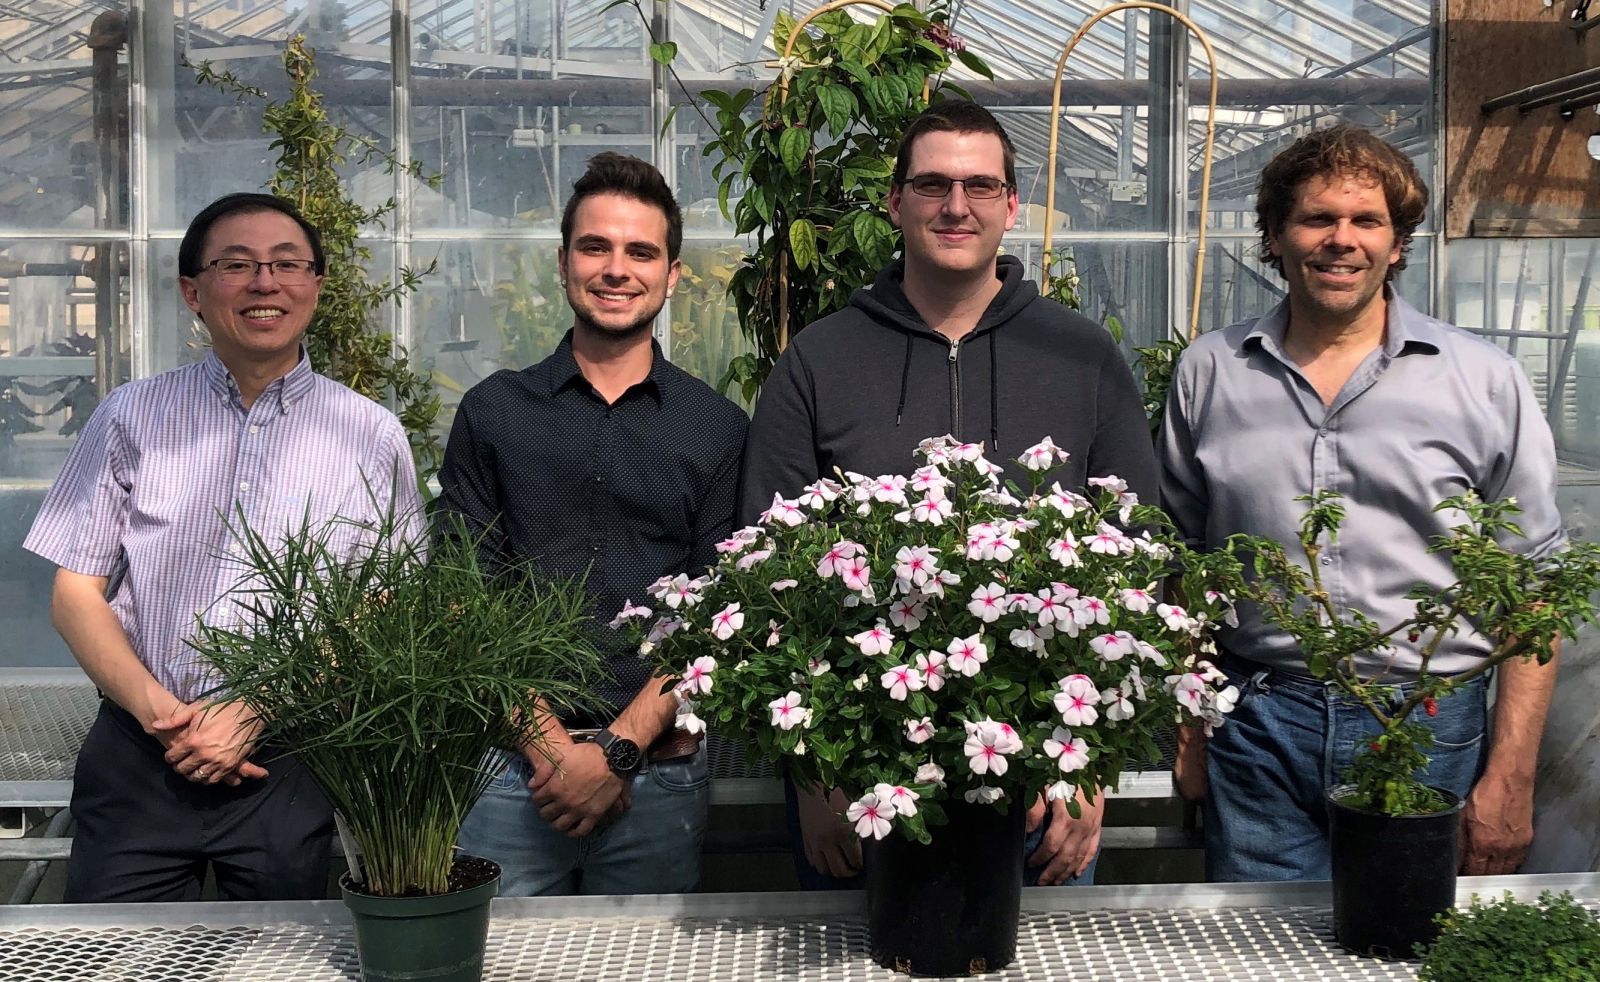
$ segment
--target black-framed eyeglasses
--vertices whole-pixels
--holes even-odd
[[[254,280],[263,266],[267,268],[278,283],[293,284],[308,282],[314,277],[316,264],[313,260],[297,259],[282,259],[263,261],[241,258],[220,258],[204,264],[201,269],[212,269],[220,280],[230,283],[245,283]]]
[[[905,179],[902,183],[910,186],[911,190],[921,196],[933,198],[945,198],[954,184],[961,184],[967,197],[980,200],[1000,197],[1010,187],[1006,182],[996,178],[981,176],[962,179],[935,174],[925,174]]]

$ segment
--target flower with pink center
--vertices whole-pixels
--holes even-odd
[[[937,499],[944,498],[947,490],[953,483],[938,466],[929,465],[917,469],[912,475],[908,484],[910,489],[928,498]]]
[[[906,585],[898,587],[903,592],[924,586],[939,571],[934,549],[926,546],[919,545],[914,547],[902,547],[897,551],[894,574],[898,582]]]
[[[943,787],[946,775],[943,768],[939,765],[930,761],[920,765],[914,777],[914,781],[919,784],[932,784]]]
[[[909,509],[895,515],[896,520],[904,522],[911,521],[934,526],[940,526],[954,514],[954,507],[948,499],[930,497],[921,498]]]
[[[887,801],[895,810],[897,816],[911,817],[917,813],[917,807],[915,803],[921,795],[903,786],[880,783],[874,787],[874,793],[880,801]]]
[[[1096,533],[1088,539],[1088,548],[1091,553],[1106,555],[1132,554],[1134,547],[1132,541],[1123,533],[1114,527],[1101,522]]]
[[[1084,739],[1072,736],[1070,731],[1062,727],[1055,727],[1050,738],[1046,739],[1042,745],[1046,755],[1057,761],[1057,766],[1062,773],[1069,773],[1081,769],[1089,763],[1088,745]]]
[[[1195,715],[1200,715],[1205,706],[1207,685],[1205,680],[1199,673],[1189,673],[1181,675],[1169,676],[1167,682],[1179,704]]]
[[[797,692],[792,690],[782,697],[769,703],[772,716],[772,725],[784,730],[792,729],[804,721],[806,713],[801,707],[802,696]]]
[[[1066,568],[1080,567],[1082,562],[1079,552],[1079,544],[1070,531],[1064,531],[1060,537],[1049,541],[1047,548],[1048,554],[1051,560]]]
[[[1090,596],[1080,596],[1069,601],[1069,606],[1073,612],[1075,622],[1082,626],[1103,625],[1109,624],[1110,610],[1106,602],[1098,598]]]
[[[731,537],[716,544],[715,548],[718,553],[723,554],[738,553],[752,545],[761,538],[763,533],[759,526],[748,526],[734,533]]]
[[[712,675],[718,664],[712,656],[702,656],[697,658],[687,666],[677,687],[686,696],[697,694],[708,694],[712,689],[713,682]]]
[[[916,654],[915,663],[918,671],[922,673],[926,687],[931,692],[937,692],[944,686],[946,679],[947,666],[945,653]]]
[[[807,671],[812,676],[820,676],[828,672],[831,667],[831,663],[825,659],[822,659],[815,656],[808,658]]]
[[[741,612],[739,603],[732,603],[717,614],[713,616],[710,627],[711,633],[720,640],[728,640],[744,625],[745,615]]]
[[[678,574],[668,582],[661,598],[666,605],[673,609],[692,607],[700,602],[702,598],[697,591],[697,581],[691,581],[686,574]]]
[[[1006,591],[1000,584],[992,582],[974,591],[966,608],[984,623],[992,623],[1005,613],[1007,608]]]
[[[889,691],[890,698],[897,701],[905,701],[910,691],[920,691],[924,686],[924,680],[918,671],[908,665],[897,665],[882,674],[880,678],[881,685]]]
[[[624,607],[619,611],[609,623],[609,628],[618,629],[631,620],[649,618],[652,614],[651,608],[633,605],[630,600],[625,599]]]
[[[851,560],[863,554],[863,547],[856,543],[848,540],[843,540],[834,544],[819,561],[816,568],[818,576],[825,579],[837,574],[841,574],[850,566]]]
[[[896,814],[894,806],[887,801],[881,800],[877,794],[868,792],[857,801],[850,804],[847,810],[847,819],[854,823],[858,837],[880,840],[890,833],[892,820]]]
[[[1057,482],[1052,484],[1049,492],[1043,499],[1044,504],[1055,509],[1065,518],[1070,519],[1089,507],[1089,502],[1078,493],[1065,490]]]
[[[891,603],[889,609],[889,620],[892,625],[908,632],[915,631],[921,624],[926,615],[926,609],[924,604],[918,600],[911,597],[905,597]]]
[[[906,720],[907,738],[911,743],[919,745],[928,741],[934,736],[936,729],[932,724],[930,717],[924,717],[919,720]]]
[[[908,503],[905,491],[907,480],[904,475],[884,475],[873,479],[870,485],[872,499],[880,503],[887,503],[904,505]]]
[[[1161,617],[1169,629],[1175,632],[1184,632],[1193,633],[1198,630],[1198,622],[1189,616],[1186,610],[1181,606],[1162,603],[1158,605],[1156,609],[1157,614]]]
[[[736,560],[736,568],[740,570],[748,570],[764,562],[772,556],[772,549],[764,549],[747,553]]]
[[[1079,674],[1066,677],[1059,681],[1060,690],[1053,698],[1053,703],[1066,727],[1091,726],[1099,716],[1096,707],[1100,700],[1100,694],[1093,681],[1086,676]]]
[[[781,525],[789,527],[794,527],[804,523],[805,515],[795,502],[784,499],[778,494],[774,494],[771,506],[758,517],[762,525]]]
[[[999,728],[968,724],[968,736],[962,748],[973,773],[980,775],[993,774],[998,777],[1005,774],[1009,765],[1003,745],[1003,738]]]
[[[1119,596],[1119,601],[1124,608],[1135,613],[1146,613],[1155,603],[1155,598],[1148,587],[1144,589],[1121,589]]]
[[[868,597],[872,592],[870,581],[871,571],[865,558],[858,556],[849,561],[839,574],[842,581],[847,588]]]
[[[982,458],[983,448],[982,443],[956,443],[949,448],[949,455],[952,460],[963,462],[973,462]]]
[[[1058,462],[1064,462],[1069,455],[1053,443],[1050,437],[1046,436],[1037,444],[1025,450],[1016,460],[1027,469],[1036,472],[1049,470]]]
[[[947,660],[949,667],[967,677],[975,676],[988,658],[988,650],[978,633],[969,637],[953,639],[948,645],[946,650],[949,656]]]
[[[888,655],[894,643],[894,638],[884,621],[878,620],[873,628],[850,637],[846,640],[858,647],[865,656]]]
[[[796,503],[802,507],[815,511],[823,511],[842,494],[843,488],[838,483],[828,479],[821,479],[806,487]]]
[[[1090,639],[1090,647],[1104,662],[1115,662],[1135,651],[1135,638],[1125,630],[1101,634]]]

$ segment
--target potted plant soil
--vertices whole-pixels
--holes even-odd
[[[1444,500],[1435,510],[1459,514],[1459,522],[1429,547],[1450,556],[1457,580],[1441,590],[1419,587],[1407,595],[1416,602],[1414,615],[1395,625],[1380,625],[1364,613],[1339,606],[1325,590],[1318,570],[1323,541],[1335,538],[1345,515],[1335,492],[1302,497],[1309,505],[1299,533],[1304,562],[1292,560],[1281,544],[1256,537],[1235,536],[1233,548],[1254,553],[1255,580],[1238,590],[1298,641],[1312,676],[1332,681],[1372,715],[1377,735],[1357,751],[1341,785],[1328,789],[1335,937],[1346,948],[1383,957],[1409,958],[1438,935],[1437,917],[1454,906],[1461,801],[1454,793],[1428,785],[1428,749],[1434,745],[1433,731],[1415,718],[1418,712],[1437,717],[1444,697],[1511,658],[1551,660],[1556,638],[1572,635],[1580,623],[1595,619],[1590,598],[1600,586],[1600,547],[1579,543],[1540,560],[1509,551],[1500,543],[1522,533],[1511,518],[1518,510],[1513,500],[1485,502],[1470,494]],[[1444,639],[1460,629],[1465,619],[1492,641],[1492,651],[1472,669],[1448,678],[1432,674],[1429,664]],[[1358,656],[1375,651],[1393,661],[1402,643],[1420,659],[1414,682],[1403,688],[1394,674],[1358,670]]]
[[[220,689],[246,702],[263,723],[261,741],[294,752],[325,792],[358,848],[340,885],[355,922],[363,978],[474,982],[481,976],[490,900],[498,890],[499,868],[487,860],[455,854],[461,822],[493,776],[483,765],[489,750],[537,741],[548,706],[580,704],[599,659],[588,639],[584,597],[576,583],[543,583],[508,573],[493,576],[480,565],[475,542],[456,527],[430,544],[420,518],[395,514],[392,504],[386,517],[374,525],[342,520],[269,539],[240,521],[233,529],[240,548],[242,615],[238,627],[202,626],[194,645],[215,669]]]
[[[1022,877],[1024,814],[1041,793],[1076,805],[1076,794],[1112,785],[1129,766],[1158,758],[1153,734],[1179,721],[1219,724],[1235,693],[1214,690],[1215,671],[1202,660],[1212,626],[1233,614],[1227,598],[1206,588],[1231,556],[1191,554],[1164,532],[1159,510],[1139,504],[1117,477],[1094,479],[1088,495],[1061,488],[1047,476],[1066,456],[1047,439],[1019,457],[1031,487],[1005,486],[980,446],[942,437],[921,442],[922,466],[910,477],[845,474],[810,485],[797,499],[776,498],[759,523],[719,544],[720,560],[704,577],[662,579],[645,607],[629,604],[618,617],[646,631],[643,650],[678,681],[679,727],[696,732],[709,725],[747,738],[755,754],[786,758],[797,783],[843,790],[852,800],[847,819],[866,843],[867,906],[872,955],[882,965],[919,975],[959,975],[1002,968],[1014,958]],[[1187,609],[1159,602],[1155,584],[1176,575],[1200,601]]]

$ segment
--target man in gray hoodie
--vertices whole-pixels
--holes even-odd
[[[910,124],[901,142],[888,201],[889,216],[904,234],[903,258],[881,271],[872,287],[855,292],[848,307],[807,327],[780,356],[758,402],[745,447],[740,520],[752,523],[776,493],[789,496],[836,467],[867,474],[910,473],[918,440],[944,434],[984,444],[997,462],[1049,436],[1071,455],[1060,478],[1065,487],[1082,486],[1088,477],[1117,474],[1145,501],[1156,501],[1157,467],[1139,393],[1119,348],[1101,326],[1042,296],[1015,257],[997,255],[1001,237],[1015,225],[1019,205],[1012,144],[997,120],[983,108],[967,102],[940,102]],[[845,886],[860,870],[860,845],[840,816],[847,805],[839,791],[828,796],[789,788],[791,830],[798,836],[796,864],[803,886]],[[1098,849],[1103,798],[1099,796],[1072,820],[1063,802],[1030,810],[1030,862],[1041,884],[1089,881]]]

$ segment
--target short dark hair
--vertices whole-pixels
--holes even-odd
[[[319,232],[289,201],[271,194],[248,192],[227,194],[214,201],[199,212],[190,223],[179,248],[178,263],[180,275],[190,277],[198,275],[202,270],[201,254],[210,230],[219,220],[232,215],[273,211],[283,214],[292,219],[306,235],[311,248],[315,272],[320,275],[326,272],[326,260]]]
[[[660,209],[668,220],[667,253],[669,262],[677,260],[682,244],[683,224],[681,211],[670,188],[659,170],[646,161],[633,156],[607,151],[590,158],[587,171],[573,184],[573,192],[566,203],[561,222],[562,248],[569,247],[577,210],[582,201],[591,196],[608,193],[620,195]]]
[[[925,134],[933,132],[988,133],[997,136],[1002,146],[1004,179],[1013,191],[1017,188],[1014,145],[996,117],[986,109],[972,102],[961,100],[949,100],[934,103],[920,113],[905,129],[896,152],[896,160],[893,175],[894,186],[899,187],[907,180],[911,151],[916,140]]]
[[[1405,267],[1413,234],[1424,218],[1430,194],[1413,162],[1397,148],[1362,128],[1345,122],[1308,133],[1275,156],[1263,170],[1257,190],[1256,227],[1261,235],[1261,259],[1281,275],[1284,271],[1282,261],[1271,252],[1271,239],[1283,232],[1301,187],[1309,180],[1350,176],[1370,179],[1382,188],[1401,257],[1388,268],[1389,279]]]

